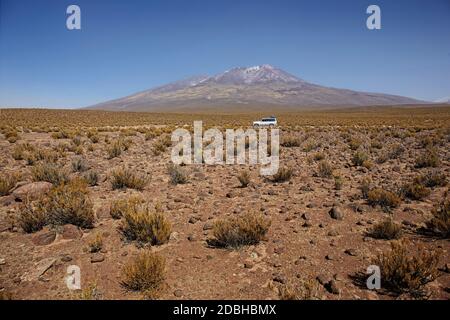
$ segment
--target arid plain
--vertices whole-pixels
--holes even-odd
[[[380,107],[333,110],[276,112],[280,131],[280,171],[273,177],[260,177],[258,166],[236,165],[170,165],[171,132],[178,127],[191,128],[194,120],[203,120],[205,128],[248,128],[252,122],[267,114],[258,112],[221,114],[210,112],[179,114],[30,109],[0,109],[0,296],[5,299],[450,299],[450,196],[448,190],[450,167],[450,106],[424,107]],[[369,290],[366,286],[366,268],[375,264],[381,269],[381,289]],[[80,266],[81,290],[69,290],[66,283],[67,268],[72,265]]]

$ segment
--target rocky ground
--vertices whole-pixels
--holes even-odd
[[[126,290],[120,283],[122,267],[142,249],[137,243],[124,240],[118,229],[121,221],[110,216],[110,204],[116,199],[138,194],[153,205],[160,204],[173,227],[168,243],[148,248],[166,257],[165,281],[158,299],[279,299],[281,288],[293,285],[304,279],[316,281],[318,286],[317,299],[385,299],[412,298],[408,293],[397,295],[384,290],[372,291],[358,284],[355,275],[366,270],[379,253],[390,249],[390,240],[374,239],[367,234],[370,229],[389,215],[401,226],[412,253],[421,244],[429,251],[439,251],[439,277],[425,285],[426,298],[450,299],[450,247],[447,239],[421,233],[434,208],[443,198],[448,186],[430,187],[430,194],[420,200],[411,200],[403,196],[399,205],[389,210],[370,204],[361,194],[360,187],[364,179],[370,178],[374,186],[396,191],[420,174],[434,170],[450,177],[450,133],[439,128],[419,130],[413,128],[314,126],[282,129],[282,137],[293,137],[299,142],[299,146],[281,147],[281,164],[293,169],[293,177],[286,182],[276,183],[259,175],[259,166],[231,165],[214,166],[200,165],[184,166],[190,180],[184,184],[172,185],[166,168],[170,160],[170,149],[156,156],[152,149],[159,137],[145,139],[145,132],[128,132],[125,138],[132,141],[130,148],[111,160],[106,151],[110,142],[118,139],[119,131],[98,132],[99,142],[93,143],[84,132],[79,133],[81,150],[68,150],[56,161],[72,172],[71,161],[82,157],[99,175],[98,185],[89,187],[89,196],[93,203],[96,216],[94,229],[82,229],[74,225],[48,226],[37,232],[25,233],[15,221],[27,196],[35,199],[53,187],[49,182],[34,182],[26,160],[15,160],[12,156],[17,145],[27,142],[41,149],[54,149],[61,143],[74,144],[73,138],[56,139],[51,132],[22,132],[18,141],[11,143],[0,135],[2,173],[20,173],[20,178],[12,190],[0,198],[0,292],[14,299],[79,299],[90,289],[90,298],[109,299],[142,299],[142,294]],[[205,241],[212,237],[213,222],[224,217],[242,215],[249,212],[260,212],[272,221],[264,242],[238,249],[211,248]],[[142,191],[130,189],[112,190],[109,177],[112,169],[123,165],[149,177],[149,182]],[[78,265],[81,271],[82,291],[69,291],[64,280],[69,265]],[[430,146],[438,153],[439,163],[435,168],[416,168],[417,158],[429,151]],[[377,159],[397,143],[405,149],[398,156],[382,162]],[[322,177],[318,164],[322,156],[332,166],[332,175]],[[89,253],[89,245],[99,234],[104,241],[100,252]],[[355,165],[353,158],[357,150],[362,150],[370,157],[364,165]],[[241,171],[250,170],[250,184],[243,189],[237,177]],[[334,176],[340,176],[342,187],[337,187]],[[81,173],[71,172],[73,178]]]

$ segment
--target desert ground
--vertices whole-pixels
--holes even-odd
[[[0,109],[0,296],[4,299],[450,299],[450,196],[448,190],[450,167],[450,107],[436,107],[356,108],[347,110],[224,114],[214,113],[171,114],[35,109]],[[178,127],[191,128],[194,120],[203,120],[206,127],[229,128],[248,128],[253,121],[273,113],[279,118],[281,170],[273,177],[261,177],[258,165],[170,165],[171,132]],[[366,270],[369,265],[378,265],[381,271],[381,289],[369,290],[366,286]],[[69,290],[66,284],[67,268],[72,265],[80,266],[81,290]]]

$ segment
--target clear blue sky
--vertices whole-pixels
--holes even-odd
[[[243,0],[131,0],[127,1],[99,0],[0,0],[0,106],[82,107],[133,93],[196,74],[214,74],[236,66],[248,66],[267,63],[277,66],[308,81],[329,86],[402,95],[429,100],[450,96],[450,0],[398,0],[394,1],[364,0],[323,1]],[[382,30],[370,31],[366,28],[366,7],[371,4],[379,4],[382,12]],[[70,31],[66,29],[66,9],[71,3],[81,6],[82,31]]]

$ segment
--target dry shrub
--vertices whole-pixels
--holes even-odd
[[[342,177],[340,176],[334,176],[335,188],[335,190],[341,190],[344,182]]]
[[[164,213],[161,212],[160,208],[156,208],[153,212],[149,209],[148,205],[135,205],[137,206],[132,206],[122,213],[123,219],[120,230],[124,237],[129,240],[135,240],[142,243],[148,243],[152,245],[160,245],[169,241],[171,230],[171,225]]]
[[[419,184],[432,188],[437,187],[443,187],[447,185],[447,179],[445,173],[440,173],[442,172],[435,170],[433,170],[415,178],[414,181]]]
[[[330,178],[332,177],[333,169],[331,165],[328,161],[324,160],[323,160],[318,163],[318,173],[319,177],[326,178]]]
[[[150,130],[146,132],[145,133],[145,140],[147,141],[155,138],[156,136],[157,138],[157,135],[155,131]]]
[[[411,182],[413,183],[408,183],[404,185],[403,186],[400,191],[400,192],[403,196],[413,200],[421,200],[429,195],[431,191],[428,188],[421,184],[416,182]]]
[[[316,279],[309,278],[307,279],[301,279],[294,285],[290,284],[286,284],[279,287],[279,298],[282,300],[318,300],[319,298],[320,287]]]
[[[121,285],[129,290],[143,292],[147,295],[153,296],[160,290],[165,278],[165,259],[157,253],[153,253],[145,250],[139,253],[139,255],[127,263],[123,268],[121,272]]]
[[[56,185],[69,182],[69,176],[65,169],[53,163],[49,163],[45,162],[46,163],[41,163],[34,166],[31,171],[32,175],[34,181],[46,181]]]
[[[281,146],[286,147],[299,147],[301,144],[301,142],[299,138],[294,136],[287,136],[283,138],[280,144]]]
[[[94,281],[93,283],[91,283],[83,289],[82,290],[76,298],[80,300],[100,300],[102,296],[101,292],[98,290],[97,285]]]
[[[59,130],[59,131],[52,133],[51,136],[54,139],[67,139],[71,138],[72,135],[68,132],[64,130]]]
[[[361,166],[363,165],[365,161],[367,161],[369,157],[368,157],[367,153],[366,153],[362,151],[356,151],[353,156],[352,161],[355,166]]]
[[[23,232],[30,233],[35,232],[41,230],[48,223],[48,219],[47,214],[45,210],[44,205],[39,202],[37,205],[33,205],[33,204],[29,202],[25,202],[21,207],[19,216],[17,218],[17,222],[20,227],[25,231]]]
[[[149,181],[147,176],[136,173],[130,169],[122,167],[116,169],[112,171],[111,176],[111,182],[113,190],[118,189],[130,188],[134,189],[142,191]]]
[[[72,140],[73,145],[77,147],[81,146],[83,141],[82,142],[82,138],[78,135],[77,135],[73,137]]]
[[[165,152],[166,152],[167,148],[165,144],[160,140],[159,140],[155,142],[154,142],[152,146],[152,151],[153,155],[157,156]]]
[[[97,172],[92,170],[91,170],[87,172],[83,175],[83,178],[89,186],[95,186],[98,184],[99,176]]]
[[[251,180],[250,179],[250,172],[246,170],[242,171],[241,171],[239,175],[237,177],[242,187],[244,188],[248,186]]]
[[[316,152],[313,157],[314,160],[317,161],[323,160],[325,157],[324,153],[320,152]]]
[[[79,157],[74,159],[73,159],[71,163],[72,169],[75,172],[84,172],[88,170],[89,170],[90,167],[88,163],[84,158]]]
[[[188,174],[186,172],[181,166],[172,164],[169,164],[167,168],[171,183],[175,185],[180,184],[184,184],[188,182],[189,180]]]
[[[293,174],[293,169],[289,167],[280,167],[275,175],[272,176],[272,181],[275,182],[284,182],[290,180]]]
[[[372,237],[376,239],[385,239],[387,240],[398,239],[400,238],[402,234],[402,230],[401,225],[398,224],[394,222],[391,218],[388,218],[376,224],[372,227],[368,234]]]
[[[413,248],[408,248],[408,242],[404,241],[393,241],[391,244],[391,250],[380,254],[374,262],[374,264],[380,266],[381,276],[383,281],[384,287],[396,293],[409,293],[416,296],[422,295],[424,285],[434,280],[438,275],[438,271],[437,267],[439,260],[439,252],[424,248],[423,246],[417,246],[417,251]]]
[[[1,174],[0,177],[0,196],[4,196],[8,195],[17,182],[17,175],[13,174]]]
[[[440,161],[438,153],[436,149],[432,148],[431,148],[421,155],[416,159],[415,167],[418,168],[434,167],[438,167],[440,163]]]
[[[92,202],[88,199],[88,192],[85,182],[79,179],[74,179],[68,183],[53,187],[50,191],[35,202],[26,202],[21,209],[18,219],[19,224],[25,232],[32,232],[40,230],[44,226],[48,224],[55,225],[73,224],[83,228],[92,228],[95,219]]]
[[[142,197],[138,196],[129,196],[131,197],[116,200],[111,204],[110,213],[111,217],[114,219],[120,219],[128,210],[132,210],[136,211],[137,210],[136,206],[143,204],[145,201]]]
[[[18,160],[24,160],[28,154],[35,152],[35,147],[32,145],[28,143],[20,143],[22,144],[17,144],[14,148],[12,154],[13,159]]]
[[[115,141],[114,143],[107,148],[108,158],[108,159],[112,159],[120,156],[123,150],[122,145],[120,142],[121,141]]]
[[[53,163],[57,161],[61,154],[55,151],[47,149],[35,149],[35,150],[28,152],[23,153],[23,157],[27,162],[28,165],[32,165],[39,161],[48,162],[46,163],[50,162]]]
[[[388,155],[389,158],[392,159],[396,159],[400,157],[405,151],[405,148],[400,144],[394,144],[390,149]]]
[[[363,198],[366,199],[367,199],[369,191],[373,188],[371,188],[372,184],[372,180],[369,178],[371,177],[366,177],[368,178],[363,178],[363,179],[361,183],[360,188],[362,195]]]
[[[103,247],[103,238],[101,234],[102,233],[96,233],[95,238],[90,241],[89,240],[88,247],[90,253],[95,253],[100,251]]]
[[[5,130],[2,130],[2,132],[4,135],[6,140],[11,143],[15,143],[18,139],[19,141],[19,136],[18,131],[14,128],[9,128]]]
[[[356,150],[361,146],[362,142],[362,141],[358,139],[352,138],[349,142],[349,146],[351,150],[355,151]]]
[[[450,199],[445,196],[444,195],[444,199],[437,205],[433,208],[432,213],[432,218],[425,223],[429,231],[438,236],[446,239],[450,238]]]
[[[378,205],[385,209],[395,208],[396,207],[400,204],[401,200],[395,193],[380,188],[376,188],[371,190],[367,193],[367,199],[369,204],[373,206]]]
[[[270,220],[264,217],[262,214],[251,213],[237,217],[232,217],[216,221],[213,226],[213,239],[208,240],[209,244],[216,247],[221,247],[238,248],[245,245],[253,245],[258,243],[263,239],[271,224]]]

